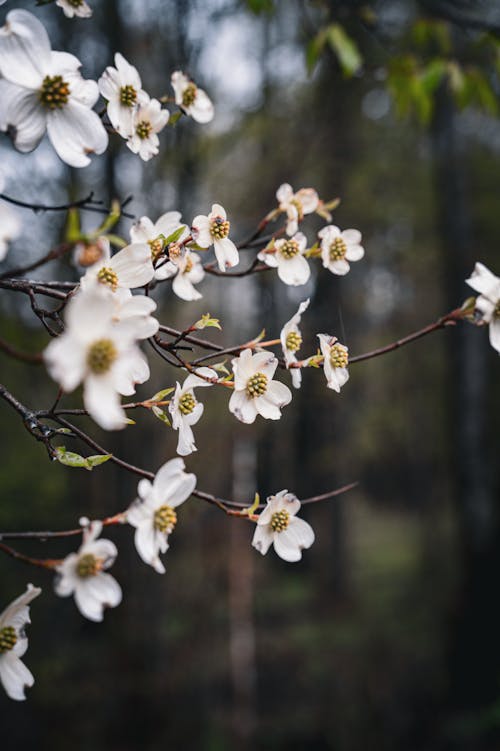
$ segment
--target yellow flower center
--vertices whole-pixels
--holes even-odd
[[[292,239],[284,242],[284,243],[279,249],[279,253],[287,260],[288,260],[294,257],[300,252],[299,247],[297,241]]]
[[[87,364],[91,372],[98,376],[108,372],[118,355],[116,348],[112,340],[108,339],[101,339],[94,342],[90,347],[87,354]]]
[[[97,274],[97,278],[98,282],[111,288],[114,293],[117,289],[118,283],[118,277],[115,271],[110,267],[102,267]]]
[[[221,217],[215,217],[211,222],[210,226],[210,230],[211,236],[215,239],[223,239],[227,237],[229,233],[230,227],[230,221],[225,220]]]
[[[287,335],[285,343],[286,349],[292,352],[299,350],[302,344],[302,336],[298,332],[292,331]]]
[[[125,106],[132,107],[136,103],[137,97],[137,93],[135,89],[132,85],[126,85],[121,87],[120,92],[120,103]]]
[[[102,568],[103,560],[90,553],[89,554],[85,554],[80,557],[76,565],[76,569],[77,575],[81,578],[88,578],[92,576],[96,576]]]
[[[70,6],[76,8],[80,7],[83,3],[83,0],[68,0]]]
[[[54,76],[46,76],[43,80],[42,86],[39,92],[39,99],[43,106],[51,110],[63,108],[67,104],[70,93],[69,84],[63,80],[62,76],[58,75]]]
[[[148,243],[151,249],[151,257],[153,262],[157,261],[160,256],[163,254],[164,244],[163,239],[159,237],[154,240],[149,241]]]
[[[187,415],[192,413],[197,403],[195,397],[189,392],[184,393],[179,400],[179,410],[183,415]]]
[[[246,392],[249,397],[257,397],[262,395],[267,392],[268,383],[268,379],[266,375],[260,372],[258,372],[251,377],[248,381],[246,387]]]
[[[273,513],[270,524],[272,531],[279,533],[287,529],[289,525],[290,519],[290,515],[288,511],[283,509],[277,512]]]
[[[16,645],[17,641],[17,634],[15,628],[11,626],[6,626],[0,630],[0,654],[4,653],[11,650]]]
[[[177,522],[177,515],[175,511],[171,506],[163,505],[155,511],[154,518],[154,528],[160,532],[170,534],[173,530]]]
[[[181,243],[175,242],[169,243],[168,252],[168,256],[171,261],[175,261],[181,257],[183,251],[183,247]]]
[[[187,274],[191,272],[193,268],[194,264],[193,260],[189,255],[186,259],[186,265],[185,263],[184,273]]]
[[[333,261],[343,260],[347,251],[347,247],[346,243],[342,237],[338,236],[333,241],[330,245],[329,252],[330,260]]]
[[[152,126],[149,121],[143,120],[138,123],[136,127],[136,133],[139,137],[139,138],[143,140],[147,139],[150,135],[152,131]]]
[[[183,93],[182,98],[182,106],[187,107],[191,106],[194,102],[196,98],[197,94],[197,86],[191,81],[187,86]]]
[[[331,365],[335,368],[343,368],[347,366],[348,362],[348,354],[345,347],[339,343],[335,343],[331,349],[330,354],[330,359]]]

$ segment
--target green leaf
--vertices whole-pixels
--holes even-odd
[[[163,401],[165,397],[171,393],[175,390],[175,387],[170,387],[162,390],[158,392],[150,398],[150,401]]]
[[[101,454],[97,455],[93,455],[86,458],[86,460],[90,468],[101,465],[106,462],[111,458],[112,458],[112,454]]]
[[[207,327],[215,327],[221,330],[221,326],[220,325],[219,320],[211,317],[210,313],[205,313],[207,314],[203,314],[201,319],[194,323],[194,328],[199,330],[203,329]]]
[[[89,457],[85,457],[73,452],[67,451],[65,447],[62,446],[55,449],[55,454],[58,461],[63,465],[75,468],[83,468],[91,471],[95,467],[109,460],[112,456],[112,454],[105,454],[93,455]]]
[[[274,9],[273,0],[246,0],[249,9],[255,14],[266,13],[271,13]]]
[[[81,239],[81,233],[80,218],[79,211],[75,208],[71,208],[68,210],[65,230],[65,240],[70,243],[76,242]]]
[[[181,236],[185,230],[185,225],[183,225],[177,229],[173,232],[167,237],[164,239],[166,245],[177,241]]]
[[[171,114],[168,121],[168,125],[171,126],[175,126],[176,124],[183,115],[183,113],[180,109],[179,111],[172,113]]]
[[[326,29],[328,43],[333,51],[336,55],[343,72],[347,77],[351,77],[360,70],[363,62],[362,56],[355,42],[340,24],[333,24]]]
[[[157,406],[153,406],[152,411],[156,417],[168,426],[172,426],[171,425],[170,421],[165,412],[165,411]]]
[[[223,374],[230,375],[230,372],[225,366],[226,359],[224,361],[217,363],[211,365],[210,367],[218,372],[225,373]]]
[[[309,76],[313,71],[323,50],[327,37],[326,30],[322,29],[315,37],[308,42],[306,49],[306,64]]]

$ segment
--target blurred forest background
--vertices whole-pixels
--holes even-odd
[[[244,501],[289,488],[301,498],[358,480],[358,489],[338,499],[303,510],[318,538],[299,565],[287,565],[270,552],[264,559],[250,547],[251,527],[193,499],[184,506],[166,558],[167,574],[158,576],[137,558],[130,527],[109,531],[121,551],[113,572],[124,588],[124,602],[97,625],[84,620],[72,602],[53,595],[51,575],[1,559],[0,609],[31,581],[45,590],[33,606],[27,662],[37,680],[24,705],[0,696],[3,748],[88,751],[273,749],[435,751],[500,749],[500,524],[498,509],[499,364],[484,331],[465,324],[353,368],[341,396],[326,390],[322,372],[311,370],[279,423],[240,424],[227,413],[227,394],[204,393],[205,417],[196,429],[198,452],[186,460],[203,490]],[[169,76],[176,67],[188,71],[215,101],[216,118],[209,128],[184,119],[161,134],[161,154],[145,165],[115,137],[107,154],[79,172],[64,168],[46,142],[31,155],[14,154],[5,136],[0,141],[0,161],[10,179],[5,193],[28,201],[63,202],[92,190],[104,201],[132,194],[131,212],[156,218],[166,210],[180,209],[187,222],[217,201],[227,208],[235,241],[244,237],[273,206],[279,184],[316,188],[322,198],[342,197],[333,222],[362,230],[367,255],[344,279],[320,270],[305,288],[286,288],[272,272],[250,279],[205,279],[200,303],[181,303],[165,284],[158,290],[162,321],[182,329],[208,310],[223,322],[223,333],[209,333],[226,345],[257,334],[264,326],[273,338],[304,297],[313,297],[303,325],[309,349],[318,330],[336,333],[355,355],[397,339],[462,303],[472,293],[463,282],[479,259],[498,274],[500,122],[497,116],[500,3],[493,0],[338,2],[251,0],[93,0],[93,19],[68,21],[53,4],[35,9],[33,1],[6,5],[29,7],[48,26],[54,48],[72,52],[82,59],[84,76],[97,78],[118,50],[139,69],[145,89],[154,96],[170,93]],[[108,463],[90,473],[48,463],[44,449],[27,435],[17,415],[3,404],[0,530],[67,528],[83,514],[101,517],[126,507],[135,496],[136,480]],[[109,437],[87,423],[97,439],[116,454],[153,471],[174,455],[177,436],[149,414],[140,414],[137,427]],[[1,338],[24,351],[39,352],[48,341],[25,302],[4,291],[0,316]],[[51,405],[57,389],[42,369],[2,356],[2,381],[27,405],[42,408]],[[64,216],[23,212],[24,232],[2,267],[42,254],[62,237]],[[151,356],[154,378],[137,392],[143,399],[180,377]],[[28,553],[55,558],[74,549],[72,540],[21,546]],[[69,262],[43,270],[50,277],[77,278]],[[304,225],[309,239],[322,224],[314,218]],[[78,393],[64,398],[65,406],[80,406]],[[85,227],[94,227],[95,215],[85,214]],[[119,228],[127,237],[130,221],[122,220]]]

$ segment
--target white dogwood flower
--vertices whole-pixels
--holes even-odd
[[[258,253],[258,258],[263,261],[269,266],[277,269],[278,276],[284,283],[293,286],[299,286],[305,284],[308,280],[310,276],[310,268],[304,254],[307,244],[307,238],[300,232],[288,239],[280,239],[275,241],[271,252],[264,250]]]
[[[201,260],[198,254],[189,250],[182,254],[174,261],[170,261],[157,271],[165,270],[165,274],[164,278],[169,278],[173,276],[172,288],[175,294],[180,298],[186,301],[191,301],[201,299],[203,295],[193,286],[203,280],[205,273]]]
[[[211,121],[214,116],[214,108],[212,103],[205,91],[201,89],[181,71],[175,71],[171,77],[171,83],[174,90],[176,103],[186,114],[190,116],[196,121],[203,124]]]
[[[319,203],[319,198],[317,192],[311,188],[304,188],[294,193],[291,185],[285,183],[280,186],[276,194],[279,204],[280,211],[287,213],[287,218],[286,233],[291,236],[297,233],[299,224],[305,215],[316,211]]]
[[[56,0],[56,5],[62,9],[67,18],[71,18],[75,17],[88,18],[92,16],[92,10],[85,0]]]
[[[83,167],[90,163],[89,154],[94,153],[101,154],[107,149],[108,135],[98,115],[91,109],[99,97],[97,82],[89,80],[84,80],[79,72],[81,62],[71,54],[52,51],[46,29],[35,16],[24,10],[13,10],[7,14],[7,22],[0,30],[0,130],[9,132],[17,149],[22,152],[30,152],[39,144],[46,130],[53,146],[60,158],[70,166]]]
[[[500,353],[500,278],[494,275],[484,264],[477,262],[471,276],[466,281],[475,291],[480,293],[475,302],[475,308],[482,318],[485,323],[489,324],[489,339],[492,346],[496,351]]]
[[[348,363],[348,348],[338,342],[336,337],[325,334],[318,334],[323,361],[324,372],[327,380],[327,387],[336,391],[340,392],[341,387],[348,381],[349,375],[347,367]]]
[[[252,544],[262,555],[266,554],[272,543],[276,553],[284,560],[288,562],[295,562],[300,560],[302,556],[302,550],[311,547],[315,539],[314,531],[308,523],[296,516],[301,506],[300,500],[286,490],[282,490],[274,496],[270,496],[267,500],[267,507],[259,514]]]
[[[101,285],[115,292],[119,289],[129,289],[143,286],[154,278],[154,270],[151,257],[151,250],[148,243],[133,243],[127,246],[112,256],[109,241],[105,238],[100,238],[100,247],[102,254],[98,262],[89,267],[85,275],[80,281],[83,290],[97,284]]]
[[[140,76],[136,68],[130,64],[120,53],[116,53],[114,59],[116,67],[108,66],[98,81],[99,90],[101,94],[107,101],[107,111],[111,124],[120,135],[127,139],[133,134],[134,126],[134,113],[136,105],[148,103],[149,95],[143,90]]]
[[[94,289],[77,293],[67,305],[65,313],[65,332],[50,342],[44,353],[44,357],[50,376],[67,392],[73,391],[83,381],[83,398],[85,407],[93,419],[104,429],[113,430],[125,427],[127,418],[120,402],[120,395],[132,395],[135,391],[135,384],[145,382],[149,377],[149,369],[146,359],[135,343],[144,336],[144,322],[140,316],[127,316],[116,322],[116,305],[113,296]]]
[[[175,392],[168,408],[172,418],[172,428],[179,431],[177,451],[180,456],[185,456],[197,450],[194,439],[192,428],[200,419],[204,410],[204,405],[197,401],[194,395],[194,388],[214,385],[200,376],[205,376],[205,378],[217,378],[216,371],[203,367],[196,370],[199,375],[193,374],[188,375],[182,386],[177,381]]]
[[[146,216],[141,217],[130,229],[130,236],[133,243],[148,243],[151,250],[151,259],[155,265],[164,255],[166,250],[165,241],[175,233],[179,233],[175,245],[172,249],[172,257],[176,257],[176,250],[180,256],[182,253],[179,247],[189,234],[189,228],[181,222],[181,213],[177,211],[171,211],[164,214],[154,223]],[[160,265],[155,270],[155,279],[162,280],[170,277],[177,273],[177,267],[168,262]]]
[[[362,237],[360,232],[355,229],[349,229],[342,231],[335,225],[328,225],[321,230],[318,234],[321,239],[321,255],[324,267],[329,269],[333,273],[339,275],[346,275],[350,269],[349,261],[352,262],[362,259],[364,255],[364,248],[360,245]]]
[[[138,497],[129,508],[126,514],[127,521],[135,528],[135,546],[142,560],[153,567],[159,573],[164,573],[165,569],[158,554],[167,552],[168,546],[168,538],[177,523],[177,515],[175,509],[189,498],[196,486],[196,475],[184,472],[185,466],[183,459],[177,458],[169,461],[163,465],[157,473],[152,483],[146,479],[142,479],[138,485]]]
[[[98,538],[102,530],[102,522],[94,521],[85,526],[83,532],[83,542],[77,553],[70,553],[56,568],[57,574],[54,585],[55,593],[63,598],[73,594],[77,606],[82,615],[92,621],[99,622],[103,620],[103,612],[105,607],[116,607],[122,601],[122,590],[117,581],[105,571],[112,566],[117,556],[118,551],[114,543],[108,539]]]
[[[157,134],[165,127],[169,119],[169,110],[161,108],[161,103],[155,99],[150,99],[138,105],[133,111],[132,131],[127,141],[127,146],[132,152],[137,154],[146,162],[159,153],[159,139]]]
[[[25,653],[28,647],[28,640],[25,633],[25,625],[30,622],[29,603],[41,593],[41,589],[28,584],[26,592],[12,602],[0,615],[0,680],[8,696],[12,699],[21,701],[25,699],[25,687],[31,687],[34,683],[33,675],[20,659]]]
[[[233,242],[229,239],[230,223],[227,219],[226,211],[220,204],[213,204],[211,211],[208,216],[203,215],[199,215],[194,218],[191,229],[193,237],[198,246],[202,248],[208,248],[213,244],[215,253],[220,271],[224,271],[228,268],[235,266],[239,263],[239,254],[237,249]]]
[[[260,352],[252,355],[252,350],[247,348],[242,351],[239,357],[232,360],[232,365],[234,373],[234,390],[229,403],[229,410],[241,421],[249,424],[254,422],[258,414],[267,419],[278,420],[281,416],[280,409],[291,401],[292,395],[290,389],[285,385],[272,379],[278,364],[278,359],[270,352]]]
[[[297,312],[283,327],[280,334],[280,339],[287,369],[293,363],[297,362],[296,352],[299,350],[302,344],[302,338],[299,327],[302,315],[308,307],[311,300],[307,299],[300,304]],[[301,368],[291,368],[292,383],[295,388],[300,388],[302,379]]]

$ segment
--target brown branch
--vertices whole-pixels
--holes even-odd
[[[61,563],[61,559],[38,559],[27,556],[0,542],[0,550],[15,559],[39,567],[47,569],[54,569],[56,565]]]
[[[0,350],[1,350],[11,357],[24,362],[37,365],[43,363],[43,357],[42,353],[27,353],[17,350],[4,340],[0,337]]]

